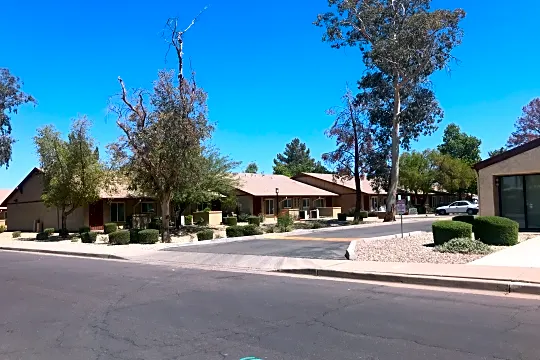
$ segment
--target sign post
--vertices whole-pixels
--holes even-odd
[[[403,214],[407,213],[406,212],[406,201],[403,199],[401,199],[397,201],[397,214],[400,215],[401,225],[401,233],[403,239]]]

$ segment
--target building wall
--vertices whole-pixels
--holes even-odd
[[[495,179],[497,176],[512,175],[520,175],[540,172],[540,148],[536,148],[487,167],[478,171],[478,184],[480,215],[484,216],[491,215],[498,215],[498,190],[495,185]]]
[[[356,195],[355,190],[344,186],[309,176],[305,175],[300,175],[294,178],[294,180],[334,193],[340,196],[333,199],[333,206],[337,207],[341,207],[341,212],[346,212],[350,209],[356,206]],[[366,204],[364,204],[364,197],[362,197],[362,208],[365,208]]]

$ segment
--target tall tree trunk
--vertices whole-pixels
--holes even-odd
[[[356,197],[355,204],[355,208],[354,219],[359,221],[360,217],[360,211],[362,206],[361,203],[362,194],[361,190],[360,173],[359,166],[360,168],[360,156],[358,140],[358,131],[356,123],[353,118],[352,125],[353,125],[354,149],[354,167],[355,189]]]
[[[66,233],[67,225],[67,215],[65,207],[62,207],[61,218],[61,230],[63,231],[58,231],[62,234]]]
[[[390,178],[390,183],[386,208],[387,212],[385,219],[386,222],[391,221],[395,221],[395,215],[394,215],[397,196],[399,177],[399,159],[400,139],[399,135],[400,127],[399,115],[401,110],[401,101],[399,89],[399,80],[396,75],[393,82],[394,90],[394,107],[393,112],[392,135],[391,157],[392,162]]]
[[[161,204],[162,214],[162,241],[167,243],[171,241],[169,229],[170,217],[170,204],[171,198],[172,196],[170,192],[163,195],[160,200]]]

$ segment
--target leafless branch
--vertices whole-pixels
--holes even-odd
[[[183,31],[179,33],[180,36],[187,32],[195,23],[200,16],[208,9],[208,5],[206,5],[199,13],[196,17],[192,19],[192,21],[187,28]]]

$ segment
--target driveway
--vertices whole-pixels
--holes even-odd
[[[271,237],[263,239],[252,240],[215,244],[210,244],[176,247],[167,249],[164,251],[177,251],[186,252],[268,256],[318,259],[342,260],[349,245],[352,240],[363,238],[370,238],[389,235],[399,234],[401,228],[400,224],[383,225],[360,227],[327,231],[322,230],[295,236],[288,236],[281,234],[275,234]],[[424,231],[431,231],[432,219],[403,224],[403,232]]]

